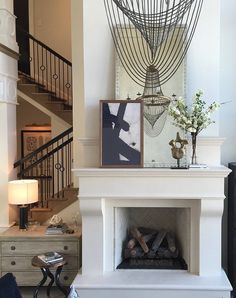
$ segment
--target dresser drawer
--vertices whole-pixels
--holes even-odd
[[[50,242],[44,241],[37,242],[39,241],[34,241],[30,242],[30,241],[25,242],[17,241],[13,241],[11,242],[3,242],[2,245],[2,256],[15,256],[36,255],[44,253],[50,251],[55,251],[61,253],[73,255],[77,255],[78,253],[78,243],[74,241],[54,241]]]
[[[15,271],[34,270],[39,270],[39,269],[31,265],[32,257],[32,256],[21,257],[19,256],[8,256],[10,257],[3,256],[2,259],[2,271],[11,271],[9,272]],[[63,270],[77,270],[78,272],[78,257],[76,256],[67,256],[67,259],[68,263],[63,266]]]
[[[20,286],[36,286],[41,281],[43,277],[42,273],[38,268],[38,271],[32,271],[34,272],[26,271],[28,272],[21,271],[23,272],[17,271],[12,271],[12,274],[15,276],[17,284]],[[62,285],[71,285],[71,284],[78,273],[77,271],[63,271],[60,276],[60,281]],[[50,280],[50,278],[49,277],[44,285],[47,286]],[[3,275],[7,273],[9,271],[3,271],[2,274]]]

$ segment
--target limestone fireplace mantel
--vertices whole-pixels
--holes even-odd
[[[195,291],[195,297],[229,298],[230,285],[221,267],[221,224],[224,200],[224,179],[230,172],[228,168],[221,166],[184,170],[158,169],[122,169],[82,168],[74,170],[75,175],[79,177],[79,183],[80,189],[79,194],[82,223],[83,246],[82,251],[82,275],[78,275],[74,284],[81,298],[94,297],[90,289],[99,288],[100,293],[95,297],[120,297],[119,295],[129,295],[129,297],[139,297],[135,291],[140,287],[146,290],[143,294],[149,297],[185,297],[184,292],[188,286]],[[189,270],[184,272],[153,270],[117,271],[115,264],[115,243],[117,235],[115,231],[115,208],[186,208],[190,210],[189,222],[185,221],[189,229],[187,254],[189,259]],[[175,280],[179,280],[179,292],[169,296],[168,292],[176,288]],[[109,296],[107,292],[112,284],[113,291]],[[165,276],[165,282],[160,283],[160,276]],[[155,276],[158,280],[152,285],[155,278],[150,276]],[[150,293],[154,289],[159,292]],[[127,277],[129,286],[125,281]]]

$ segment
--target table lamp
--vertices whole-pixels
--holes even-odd
[[[38,201],[38,181],[36,180],[31,180],[25,179],[27,180],[16,180],[8,182],[8,187],[9,193],[8,191],[9,204],[18,205],[19,205],[19,229],[26,229],[28,224],[28,206],[26,205],[34,203]]]

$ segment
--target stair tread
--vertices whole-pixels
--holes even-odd
[[[18,86],[36,86],[37,88],[38,84],[34,83],[24,83],[18,82]]]
[[[30,212],[50,212],[53,210],[50,208],[46,208],[38,207],[34,207],[36,208],[32,208],[31,207]]]
[[[50,100],[45,103],[50,103],[55,104],[53,103],[58,104],[65,104],[65,102],[61,101]]]
[[[51,93],[49,92],[32,92],[33,95],[51,95]]]

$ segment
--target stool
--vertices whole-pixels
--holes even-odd
[[[52,264],[47,264],[38,258],[38,256],[34,256],[32,260],[32,266],[40,268],[42,272],[43,276],[43,278],[39,283],[36,288],[34,292],[33,298],[37,298],[40,287],[43,286],[49,276],[50,280],[51,279],[47,287],[47,297],[50,297],[50,291],[52,286],[55,280],[55,283],[58,288],[65,296],[66,298],[69,294],[69,291],[61,284],[59,278],[60,278],[60,274],[64,265],[68,263],[67,262],[64,256],[62,261]],[[54,276],[50,269],[56,269],[55,274],[55,278]]]

